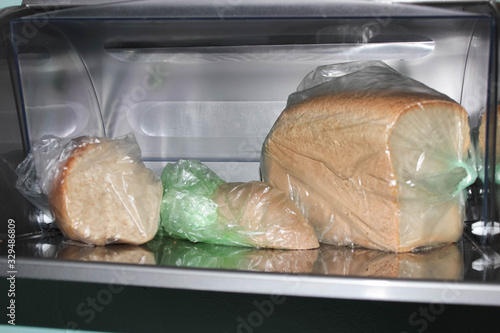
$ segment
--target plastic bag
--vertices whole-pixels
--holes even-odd
[[[359,245],[370,248],[399,252],[456,241],[462,236],[464,215],[464,189],[474,182],[477,176],[471,151],[468,115],[462,107],[447,97],[416,81],[401,75],[380,61],[346,63],[320,67],[304,78],[297,92],[290,95],[287,106],[274,125],[264,143],[261,159],[263,180],[288,193],[315,230],[320,242],[337,245]]]
[[[67,238],[91,244],[103,245],[113,243],[142,244],[152,239],[158,230],[160,202],[163,190],[160,179],[142,163],[140,148],[132,134],[116,139],[93,137],[80,137],[63,144],[59,138],[48,136],[36,142],[26,158],[17,169],[18,180],[16,186],[23,195],[46,214],[56,219],[56,224]]]
[[[165,191],[163,196],[161,208],[161,222],[162,230],[172,237],[198,242],[228,245],[288,249],[306,249],[317,248],[319,245],[312,229],[294,205],[284,193],[264,183],[258,181],[246,183],[226,183],[198,160],[180,160],[173,164],[167,164],[161,176]]]
[[[63,149],[63,145],[61,143],[61,139],[53,136],[46,136],[34,143],[29,154],[19,165],[16,170],[17,177],[16,187],[33,205],[39,209],[46,215],[48,220],[54,221],[55,217],[48,204],[48,194],[52,185],[52,181],[57,177],[57,173],[59,169],[59,157]]]

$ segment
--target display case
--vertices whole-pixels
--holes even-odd
[[[7,8],[0,12],[3,38],[1,49],[1,105],[0,116],[2,244],[6,246],[10,229],[15,228],[15,269],[7,267],[7,248],[3,247],[0,275],[8,276],[13,270],[18,278],[115,284],[118,275],[125,276],[124,285],[218,292],[269,294],[352,300],[414,302],[500,306],[500,242],[497,231],[498,211],[496,188],[497,15],[494,4],[486,1],[398,2],[358,1],[259,1],[250,3],[227,1],[216,4],[194,1],[128,1],[115,3],[66,1],[63,5],[56,1],[25,1],[23,6]],[[407,253],[395,253],[322,244],[318,250],[292,251],[243,248],[189,242],[164,238],[140,246],[110,245],[102,248],[68,242],[43,213],[39,211],[17,191],[15,170],[35,141],[48,134],[67,140],[84,135],[115,137],[133,132],[141,149],[146,165],[159,175],[167,163],[189,158],[200,159],[226,181],[260,180],[260,158],[263,141],[303,77],[319,66],[366,60],[382,61],[400,73],[452,98],[467,110],[477,156],[476,165],[479,177],[466,191],[466,213],[464,233],[459,242],[442,247]]]

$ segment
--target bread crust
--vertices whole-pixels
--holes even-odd
[[[427,105],[452,109],[466,120],[467,115],[464,109],[450,99],[422,93],[385,92],[346,92],[312,98],[286,108],[273,127],[264,144],[261,164],[264,180],[289,194],[315,229],[320,242],[337,245],[360,245],[364,247],[397,252],[404,252],[428,243],[424,238],[420,244],[401,244],[399,232],[400,207],[398,202],[399,191],[389,143],[393,128],[400,118],[409,112],[417,112]],[[454,234],[450,237],[444,237],[443,242],[455,242],[460,236]]]
[[[73,169],[78,154],[83,153],[88,150],[90,144],[86,143],[82,143],[81,145],[73,149],[69,158],[60,166],[60,170],[58,178],[54,182],[53,187],[49,196],[49,203],[50,209],[55,213],[57,224],[59,228],[65,236],[71,239],[86,242],[84,238],[83,240],[77,233],[74,227],[72,227],[71,218],[68,213],[67,191],[67,183],[66,181],[69,171]],[[96,244],[100,246],[105,244]]]
[[[258,180],[245,183],[225,183],[219,186],[212,196],[212,200],[217,204],[219,217],[222,223],[225,223],[228,230],[232,228],[241,228],[241,236],[245,243],[256,247],[282,249],[315,249],[320,246],[313,230],[297,208],[284,192]]]

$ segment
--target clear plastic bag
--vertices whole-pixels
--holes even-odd
[[[467,112],[455,102],[421,83],[404,76],[379,61],[338,64],[320,67],[305,77],[297,92],[290,95],[287,106],[273,126],[263,146],[261,161],[263,180],[288,193],[314,228],[320,242],[337,245],[359,245],[370,248],[399,252],[457,241],[462,235],[464,215],[464,191],[477,177],[471,145]]]
[[[56,224],[65,236],[73,240],[99,245],[114,243],[141,244],[151,240],[158,230],[160,202],[163,190],[160,179],[142,163],[140,148],[132,134],[120,138],[112,139],[97,137],[80,137],[63,144],[59,138],[48,136],[34,143],[30,153],[17,169],[18,180],[16,186],[22,194],[47,215],[56,219]]]
[[[46,215],[48,220],[54,220],[55,216],[51,211],[48,204],[49,203],[48,194],[52,185],[53,178],[55,178],[59,168],[59,157],[63,149],[63,145],[60,138],[52,136],[46,136],[35,142],[26,158],[20,163],[16,170],[17,177],[16,187],[33,205],[39,209]]]
[[[306,249],[317,248],[319,245],[312,229],[285,193],[272,187],[267,184],[257,181],[245,183],[226,183],[222,180],[206,166],[197,160],[180,160],[175,163],[166,165],[161,177],[165,189],[162,201],[161,212],[161,223],[162,229],[160,233],[165,232],[172,237],[199,242],[227,245],[287,249]]]

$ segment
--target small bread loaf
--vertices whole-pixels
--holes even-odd
[[[241,229],[242,242],[256,247],[282,249],[314,249],[320,246],[313,230],[301,213],[284,192],[265,183],[257,181],[253,181],[245,183],[225,183],[219,186],[212,196],[212,200],[218,205],[219,220],[226,226],[227,230]]]
[[[402,92],[398,86],[382,91],[373,90],[361,91],[349,90],[309,98],[287,107],[276,122],[264,144],[261,165],[264,180],[288,193],[314,228],[320,242],[337,245],[359,245],[369,248],[399,252],[405,252],[416,248],[454,242],[461,238],[464,214],[462,189],[476,179],[475,170],[466,163],[470,139],[467,113],[461,106],[445,96],[420,92]],[[396,75],[388,73],[383,79],[389,80]],[[404,84],[413,85],[414,81],[408,80]]]
[[[58,178],[54,183],[49,196],[50,207],[55,213],[57,225],[66,237],[87,243],[101,245],[113,243],[142,244],[152,239],[158,230],[160,205],[163,188],[160,180],[152,171],[145,167],[141,159],[130,154],[130,143],[120,140],[98,139],[94,140],[82,140],[72,151],[61,167]]]
[[[172,237],[191,241],[223,245],[283,249],[311,249],[318,248],[319,244],[314,231],[294,204],[284,192],[260,181],[254,181],[243,183],[226,183],[199,160],[180,160],[175,163],[166,164],[162,174],[163,185],[165,189],[161,207],[161,222],[162,230]]]

